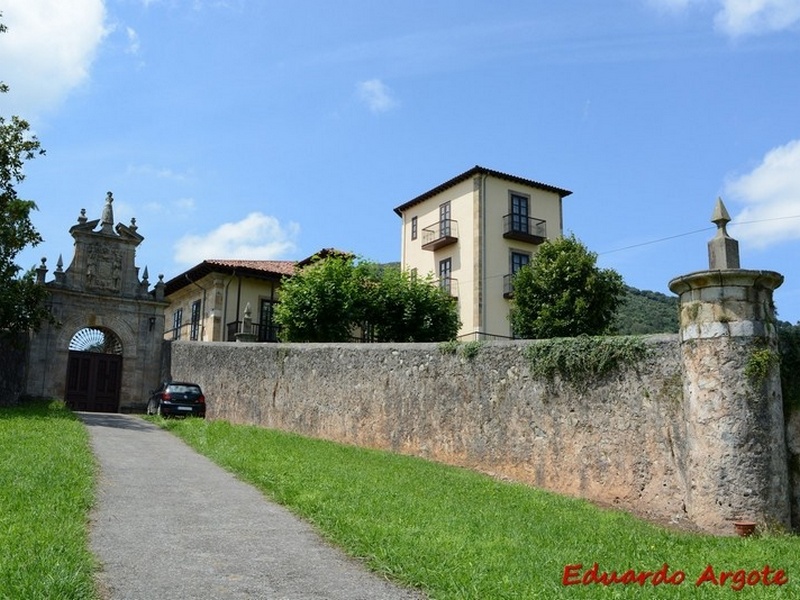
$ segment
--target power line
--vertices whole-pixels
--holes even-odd
[[[696,234],[702,232],[707,231],[711,229],[715,229],[715,227],[706,227],[701,229],[662,238],[628,246],[598,253],[598,255],[602,255],[631,249],[648,245],[650,245],[678,238]]]
[[[714,225],[700,229],[665,237],[623,247],[598,253],[598,255],[603,255],[622,251],[663,242],[704,232],[715,229]],[[792,215],[794,216],[779,217],[744,221],[731,222],[728,226],[734,226],[774,221],[800,218],[800,215]]]

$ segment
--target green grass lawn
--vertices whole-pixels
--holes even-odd
[[[776,534],[752,538],[720,538],[682,533],[647,524],[624,513],[599,509],[590,503],[500,481],[467,470],[448,467],[415,458],[320,441],[269,430],[194,419],[155,421],[186,440],[189,444],[317,526],[323,534],[374,569],[398,581],[422,589],[436,599],[609,598],[800,598],[800,538]],[[616,571],[621,578],[641,577],[644,583],[582,584],[583,575],[596,561],[599,571]],[[652,584],[658,572],[665,566],[672,583]],[[775,581],[778,568],[785,571],[788,583],[763,585]],[[733,571],[722,586],[718,584],[721,571]],[[706,571],[706,581],[697,587],[696,583]]]
[[[84,426],[60,402],[37,402],[18,407],[0,408],[0,600],[76,600],[97,598],[93,578],[95,562],[88,548],[88,512],[92,505],[95,465]]]

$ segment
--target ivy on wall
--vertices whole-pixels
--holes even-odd
[[[630,366],[644,359],[649,351],[647,346],[639,336],[603,336],[599,337],[579,336],[570,338],[557,338],[538,341],[526,348],[524,353],[530,365],[531,372],[535,377],[551,381],[558,375],[563,379],[579,387],[584,387],[590,382],[601,378],[613,371],[624,366]]]

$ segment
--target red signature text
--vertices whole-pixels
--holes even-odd
[[[669,585],[680,585],[687,579],[683,570],[671,570],[668,564],[664,563],[660,569],[653,571],[629,569],[625,571],[601,571],[597,562],[585,570],[582,564],[569,564],[564,567],[562,582],[564,586],[577,585],[628,585],[635,584],[641,587],[646,585],[657,586],[662,584]],[[783,569],[774,569],[768,565],[759,570],[715,570],[714,565],[708,564],[695,582],[695,586],[712,585],[723,587],[728,586],[737,592],[747,586],[782,586],[789,582],[789,578]]]
[[[788,583],[788,577],[783,569],[774,570],[769,565],[765,565],[761,570],[746,571],[742,569],[734,571],[721,570],[716,573],[712,565],[709,564],[698,578],[695,584],[698,587],[704,584],[716,585],[722,587],[728,585],[737,592],[747,586],[754,586],[761,585],[768,586],[775,585],[780,586]]]
[[[616,571],[607,572],[599,570],[599,565],[595,562],[592,567],[582,572],[583,564],[573,564],[565,566],[562,581],[563,585],[580,585],[601,584],[605,586],[613,584],[636,584],[643,586],[647,584],[655,586],[662,584],[679,585],[685,580],[685,573],[681,570],[670,572],[668,564],[664,563],[659,571],[637,571],[630,569],[620,573]]]

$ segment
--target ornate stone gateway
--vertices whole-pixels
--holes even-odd
[[[70,266],[65,270],[60,256],[53,280],[45,283],[47,271],[45,259],[37,270],[37,281],[48,288],[52,313],[58,322],[58,326],[46,326],[31,338],[28,363],[27,394],[63,398],[72,409],[79,410],[109,412],[143,410],[151,389],[159,384],[164,326],[164,282],[160,279],[151,292],[146,267],[140,280],[134,252],[144,238],[138,234],[134,218],[129,225],[113,224],[113,196],[109,191],[101,219],[88,221],[84,209],[69,231],[75,240],[75,252]]]

